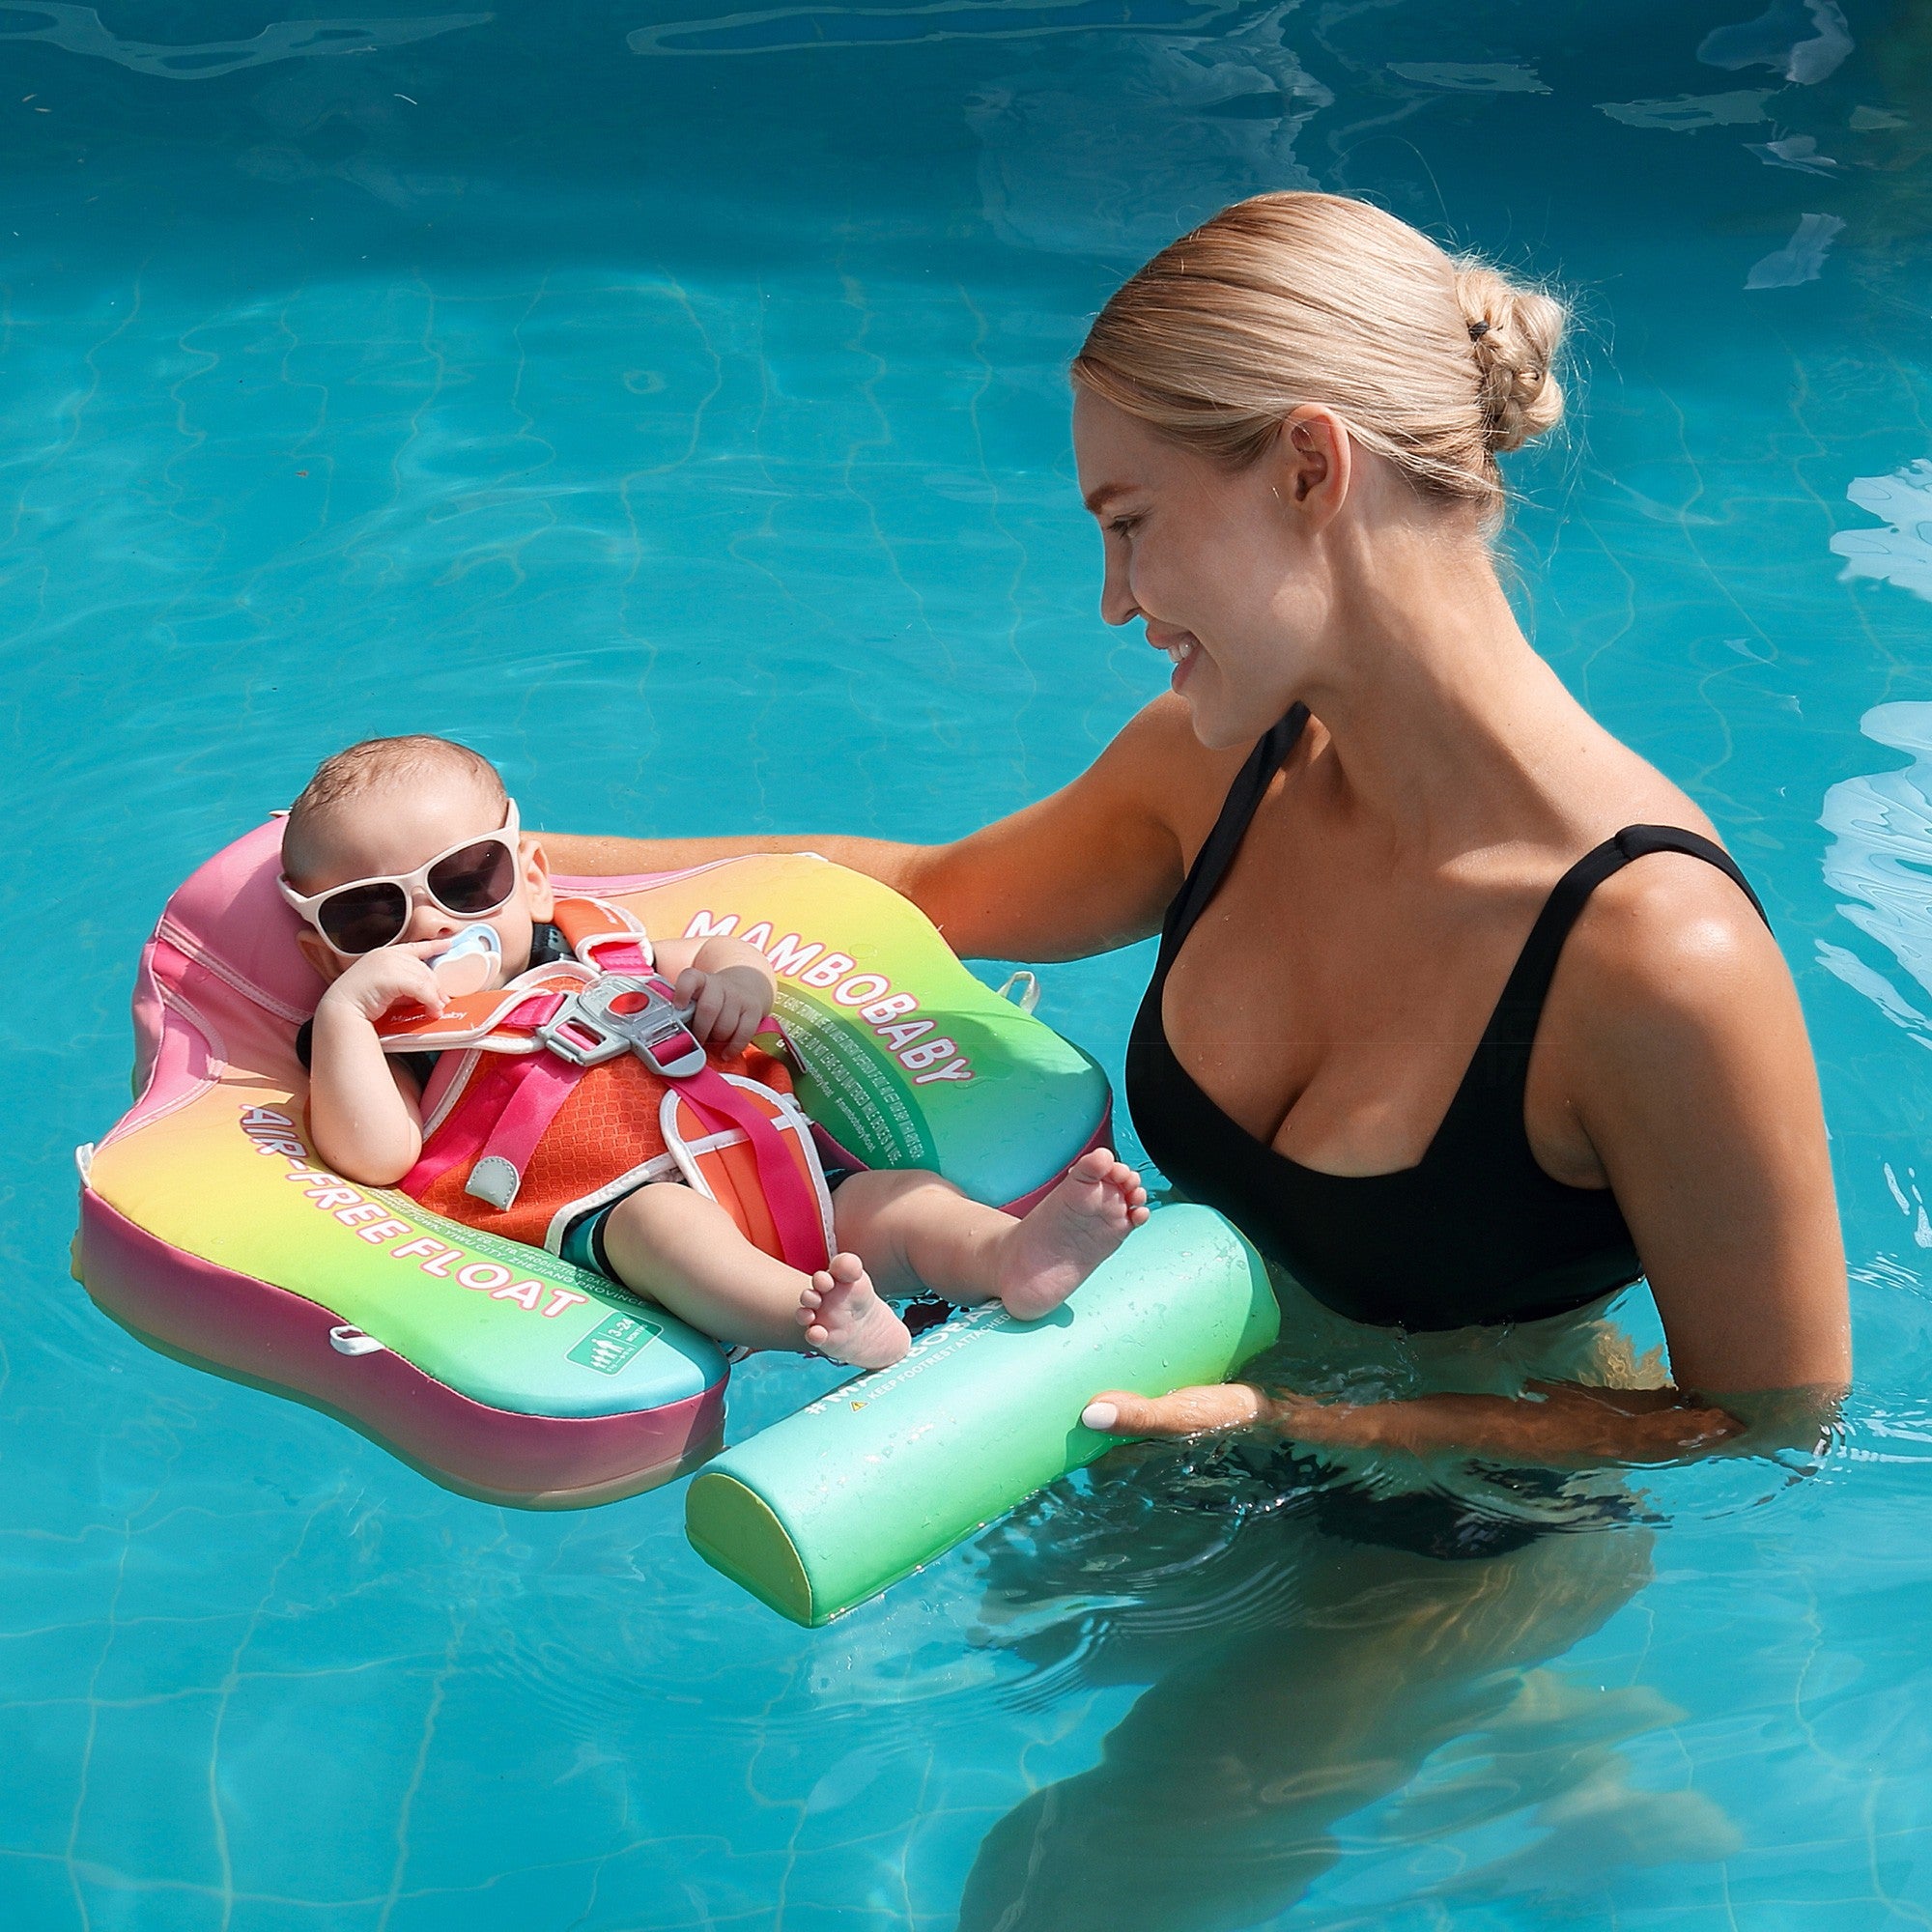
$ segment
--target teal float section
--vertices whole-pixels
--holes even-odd
[[[1083,1406],[1111,1387],[1153,1396],[1190,1383],[1221,1381],[1276,1339],[1281,1317],[1260,1256],[1225,1219],[1208,1209],[1181,1205],[1158,1211],[1056,1312],[1037,1321],[1017,1321],[996,1303],[961,1312],[920,1336],[901,1363],[854,1378],[709,1463],[687,1492],[688,1539],[705,1561],[789,1619],[815,1628],[888,1587],[1056,1479],[1091,1463],[1117,1442],[1079,1425]]]

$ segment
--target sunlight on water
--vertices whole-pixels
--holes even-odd
[[[1861,901],[1838,907],[1850,923],[1886,949],[1919,987],[1932,992],[1932,703],[1890,703],[1868,712],[1860,724],[1865,736],[1914,758],[1909,768],[1843,781],[1827,792],[1821,822],[1836,841],[1825,858],[1824,876],[1831,889]],[[1820,940],[1823,961],[1927,1045],[1932,1045],[1932,1023],[1854,953]]]
[[[1070,0],[449,10],[275,19],[227,1],[99,8],[7,1],[0,599],[8,653],[15,952],[54,961],[45,992],[8,1005],[0,1505],[0,1918],[9,1927],[390,1932],[666,1928],[1496,1932],[1551,1925],[1841,1932],[1925,1920],[1932,1720],[1920,1624],[1932,1578],[1920,1468],[1932,1452],[1932,408],[1924,358],[1932,40],[1923,10],[1804,0],[1621,7]],[[1580,305],[1572,433],[1519,461],[1512,589],[1540,648],[1596,713],[1699,798],[1765,896],[1817,1044],[1853,1272],[1861,1380],[1840,1439],[1814,1457],[1575,1474],[1309,1458],[1260,1442],[1122,1449],[822,1632],[780,1623],[693,1556],[677,1489],[570,1516],[504,1512],[450,1495],[324,1415],[165,1360],[104,1320],[66,1277],[75,1147],[126,1106],[133,957],[172,882],[289,797],[323,753],[372,731],[446,730],[497,759],[532,824],[952,836],[1064,783],[1162,682],[1163,663],[1096,620],[1097,545],[1072,489],[1065,365],[1104,295],[1143,255],[1235,196],[1282,185],[1367,194],[1444,240],[1558,278]],[[1570,1331],[1405,1338],[1356,1332],[1293,1294],[1268,1374],[1320,1394],[1519,1389],[1539,1374],[1656,1383],[1662,1334],[1642,1291]],[[1044,1015],[1118,1070],[1147,948],[1044,971]],[[823,1392],[824,1365],[758,1359],[732,1381],[734,1437]]]

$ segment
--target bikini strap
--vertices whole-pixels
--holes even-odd
[[[1297,702],[1257,744],[1232,782],[1216,821],[1165,917],[1156,973],[1162,975],[1217,890],[1271,781],[1296,745],[1310,716],[1306,706]]]
[[[1768,927],[1771,922],[1754,891],[1732,857],[1714,841],[1688,830],[1668,826],[1634,825],[1623,829],[1577,861],[1554,885],[1520,952],[1478,1049],[1479,1057],[1492,1060],[1492,1081],[1500,1076],[1505,1063],[1511,1071],[1526,1075],[1529,1054],[1567,935],[1597,887],[1630,863],[1653,852],[1669,851],[1696,858],[1718,868],[1738,885]]]

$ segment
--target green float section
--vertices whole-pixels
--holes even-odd
[[[754,855],[713,863],[646,887],[606,894],[638,916],[655,938],[732,935],[766,954],[777,980],[775,1013],[797,1058],[799,1100],[810,1118],[869,1167],[935,1169],[974,1199],[1000,1206],[1051,1183],[1099,1134],[1109,1107],[1108,1082],[1089,1056],[978,980],[918,909],[885,885],[811,855]]]
[[[1094,1461],[1117,1441],[1081,1427],[1077,1418],[1091,1397],[1112,1387],[1152,1396],[1191,1383],[1220,1381],[1276,1339],[1280,1310],[1259,1255],[1218,1213],[1182,1205],[1158,1211],[1060,1309],[1038,1321],[1017,1322],[995,1303],[962,1312],[922,1335],[895,1367],[861,1376],[712,1461],[687,1492],[687,1535],[704,1560],[791,1620],[814,1628],[883,1590],[1052,1481]]]

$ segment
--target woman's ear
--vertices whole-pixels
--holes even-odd
[[[1316,515],[1324,523],[1338,511],[1348,495],[1352,473],[1352,440],[1346,426],[1332,411],[1318,405],[1303,405],[1294,410],[1286,419],[1269,454],[1278,473],[1273,479],[1276,497],[1285,504]]]
[[[521,841],[523,848],[524,882],[529,913],[533,921],[549,921],[554,908],[554,894],[548,868],[548,861],[540,842],[532,838],[526,838]]]
[[[345,971],[344,963],[316,930],[304,923],[297,934],[298,947],[303,957],[325,981],[331,983]]]

